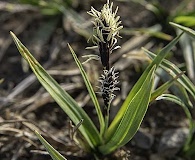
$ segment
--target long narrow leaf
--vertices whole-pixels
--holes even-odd
[[[150,96],[151,91],[153,83],[153,77],[155,69],[155,65],[150,71],[147,76],[143,83],[143,84],[138,91],[134,96],[132,99],[129,104],[124,103],[123,105],[128,105],[127,107],[125,106],[126,109],[122,118],[114,133],[107,143],[99,148],[102,154],[107,154],[124,145],[132,138],[137,131],[143,119],[149,104]],[[126,100],[127,102],[129,97],[128,96]]]
[[[74,51],[68,43],[68,46],[72,54],[74,59],[77,64],[77,65],[79,68],[83,78],[86,86],[88,90],[90,96],[94,104],[99,120],[100,124],[100,133],[104,133],[103,132],[105,125],[103,116],[101,111],[100,106],[94,91],[90,82],[88,78],[87,77],[86,72],[85,72],[83,67],[76,55]]]
[[[188,34],[184,34],[184,36],[182,36],[179,42],[181,46],[182,51],[184,59],[185,59],[185,63],[187,70],[188,76],[195,84],[195,39],[191,38]],[[178,33],[182,32],[179,29],[178,28]]]
[[[109,140],[109,138],[111,138],[114,133],[120,122],[120,121],[124,115],[129,103],[130,103],[133,98],[137,93],[143,84],[143,83],[148,75],[151,69],[154,65],[157,67],[158,67],[160,63],[161,63],[163,59],[172,48],[178,41],[180,37],[183,34],[181,34],[178,36],[173,40],[166,46],[160,51],[158,55],[147,68],[139,79],[134,86],[130,92],[127,98],[123,104],[121,108],[115,117],[110,126],[108,131],[106,133],[105,137],[108,137],[105,139]]]
[[[41,136],[36,130],[35,133],[39,139],[46,149],[52,158],[54,160],[68,160],[64,157],[56,150]]]
[[[189,149],[185,152],[184,151],[185,158],[186,156],[189,160],[189,158],[194,159],[195,159],[195,140],[193,140],[191,144]]]
[[[95,150],[96,146],[100,144],[101,139],[96,127],[95,126],[89,117],[84,110],[80,107],[78,105],[72,97],[60,87],[60,86],[44,69],[36,60],[31,54],[28,50],[12,32],[10,32],[15,43],[18,49],[22,56],[26,59],[30,66],[32,70],[35,74],[40,82],[43,86],[51,95],[54,99],[70,118],[75,124],[78,124],[82,118],[84,120],[82,124],[79,128],[79,130],[86,140],[90,146],[91,148]]]
[[[182,75],[182,76],[178,78],[178,82],[191,94],[194,99],[195,99],[195,86],[185,74]],[[164,59],[161,65],[161,67],[167,71],[167,72],[173,76],[175,76],[180,73],[182,72],[176,65],[169,61]],[[144,48],[145,53],[152,59],[155,59],[156,56],[158,56],[153,53],[145,49]]]
[[[194,132],[194,120],[193,120],[190,112],[187,106],[186,105],[182,100],[182,99],[179,98],[171,94],[163,94],[156,99],[157,100],[165,100],[170,101],[177,104],[181,106],[185,113],[189,121],[189,134],[183,148],[184,152],[188,150],[190,145],[190,143],[192,139]]]
[[[178,16],[174,18],[174,22],[185,25],[185,26],[192,27],[195,25],[195,18],[192,14],[191,16],[189,15],[185,15],[187,16],[181,15],[183,16]]]
[[[183,72],[181,72],[181,73],[173,78],[162,85],[153,92],[151,96],[150,101],[156,100],[154,99],[156,98],[162,94],[171,87],[176,80],[185,73]]]
[[[195,38],[195,31],[190,28],[186,27],[183,26],[172,22],[170,22],[171,25],[180,29],[194,38]]]
[[[170,94],[162,94],[162,95],[156,98],[156,100],[167,100],[177,104],[181,106],[184,110],[187,117],[187,118],[191,120],[192,119],[191,114],[188,108],[182,100],[174,95]]]

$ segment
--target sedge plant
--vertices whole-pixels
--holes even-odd
[[[174,82],[178,80],[181,82],[185,81],[181,78],[185,75],[181,71],[172,77],[174,78],[155,90],[153,90],[153,81],[155,74],[155,70],[158,68],[165,57],[178,41],[182,34],[182,33],[175,38],[156,55],[153,58],[150,63],[129,93],[115,116],[112,120],[109,120],[109,114],[112,109],[112,101],[116,95],[114,92],[120,88],[116,85],[119,83],[118,79],[119,75],[114,66],[111,66],[110,61],[110,57],[115,49],[121,48],[117,44],[117,38],[120,38],[119,31],[123,28],[119,16],[117,16],[118,6],[113,12],[113,3],[107,2],[100,11],[98,11],[92,7],[88,13],[94,18],[93,22],[94,26],[93,30],[92,41],[95,46],[90,48],[98,48],[99,52],[99,55],[93,56],[88,58],[93,58],[100,59],[102,66],[102,74],[99,80],[100,84],[98,93],[102,96],[104,104],[101,106],[98,100],[95,92],[89,80],[81,62],[80,62],[71,46],[68,44],[71,53],[80,71],[98,116],[99,124],[95,124],[83,108],[79,107],[75,100],[65,91],[60,86],[44,69],[15,35],[13,32],[10,32],[13,39],[20,53],[30,66],[37,78],[43,86],[50,94],[53,98],[69,117],[74,125],[72,137],[82,149],[93,154],[97,158],[101,156],[107,155],[113,152],[117,149],[123,146],[131,140],[139,128],[149,105],[155,98],[161,96]],[[37,131],[34,131],[51,156],[55,160],[64,160],[65,158],[50,145],[45,140]],[[77,137],[75,133],[77,133],[81,136]],[[151,52],[145,50],[146,53]]]

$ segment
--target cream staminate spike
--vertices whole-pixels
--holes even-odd
[[[119,30],[120,30],[124,27],[121,25],[121,21],[119,21],[120,17],[121,16],[116,16],[118,9],[118,7],[117,6],[114,12],[113,9],[113,1],[110,5],[109,0],[107,0],[107,2],[103,7],[101,11],[98,11],[92,7],[91,6],[91,10],[88,12],[87,13],[93,17],[94,17],[94,21],[91,22],[94,24],[94,32],[92,40],[94,44],[98,46],[99,43],[101,42],[105,43],[106,41],[110,41],[111,45],[110,43],[111,51],[112,51],[115,49],[119,48],[119,46],[115,46],[117,41],[116,36],[119,37]]]

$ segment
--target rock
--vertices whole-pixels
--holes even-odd
[[[149,159],[152,160],[167,160],[165,158],[157,154],[151,154]]]
[[[154,138],[153,135],[152,135],[148,133],[143,132],[145,131],[139,130],[138,131],[133,138],[132,141],[136,146],[142,149],[150,149],[154,142]]]
[[[180,128],[178,129],[170,129],[166,131],[163,133],[159,143],[158,152],[159,154],[164,156],[167,157],[172,157],[181,149],[185,142],[189,132],[189,129],[187,128]]]

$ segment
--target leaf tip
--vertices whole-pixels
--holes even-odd
[[[11,31],[10,30],[10,35],[11,35],[13,39],[15,35],[12,31]]]
[[[70,44],[68,42],[67,44],[68,46],[71,52],[72,52],[73,49],[72,48]]]
[[[34,132],[38,138],[42,135],[36,130],[34,130]]]
[[[172,22],[169,22],[170,25],[174,25],[176,23]]]
[[[69,50],[71,50],[71,47],[69,43],[67,43]]]

